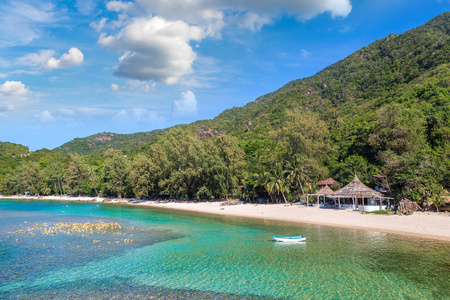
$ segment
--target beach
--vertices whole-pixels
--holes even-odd
[[[104,202],[131,205],[145,206],[166,209],[180,210],[200,213],[234,217],[254,218],[299,223],[304,223],[340,227],[407,235],[430,239],[435,239],[450,242],[450,213],[422,212],[416,212],[412,215],[392,215],[366,214],[348,209],[342,210],[308,207],[298,204],[254,204],[250,203],[233,205],[223,205],[223,202],[181,202],[159,201],[139,201],[135,199],[110,199],[98,197],[71,197],[46,196],[42,197],[0,197],[0,199],[49,200],[62,201],[91,202]]]

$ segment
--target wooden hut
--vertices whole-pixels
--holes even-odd
[[[339,182],[337,181],[332,178],[329,178],[325,180],[322,180],[316,183],[319,189],[320,190],[326,187],[326,186],[331,187],[337,183]]]
[[[334,191],[327,185],[321,189],[315,194],[307,194],[307,204],[309,201],[309,196],[317,196],[317,203],[320,207],[320,199],[322,196],[323,202],[324,206],[325,205],[326,199],[326,197],[334,194]]]
[[[349,184],[335,192],[335,193],[329,196],[330,197],[337,198],[340,206],[340,200],[343,198],[352,199],[353,203],[353,207],[355,210],[370,211],[379,210],[383,210],[383,201],[392,199],[393,198],[383,196],[384,194],[368,187],[360,181],[356,174],[354,178]]]

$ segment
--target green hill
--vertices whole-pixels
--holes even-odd
[[[79,154],[81,155],[96,154],[102,153],[111,148],[125,150],[130,150],[144,144],[149,143],[154,140],[157,136],[162,135],[170,129],[163,129],[149,132],[142,132],[130,134],[121,134],[106,132],[101,133],[82,138],[77,138],[54,149],[53,151],[66,154],[73,153]]]
[[[417,95],[422,89],[438,89],[433,92],[448,93],[448,77],[450,57],[449,33],[450,21],[450,13],[448,12],[435,18],[424,25],[400,35],[393,34],[357,51],[348,57],[326,68],[314,76],[308,78],[292,81],[277,91],[263,96],[241,108],[234,108],[226,111],[219,115],[212,123],[216,127],[230,132],[239,133],[248,129],[248,122],[252,122],[252,128],[262,127],[260,131],[264,131],[266,125],[275,125],[283,122],[281,117],[284,109],[303,108],[320,113],[323,117],[329,120],[338,115],[342,118],[346,118],[356,115],[374,114],[377,108],[388,103],[405,101],[406,98],[416,98],[409,100],[418,102],[431,99],[424,99],[424,91]]]

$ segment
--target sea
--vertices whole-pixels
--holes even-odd
[[[450,243],[418,237],[405,236],[371,231],[306,224],[297,224],[270,220],[206,215],[195,213],[116,204],[21,200],[0,200],[0,299],[450,299]],[[307,235],[307,241],[299,243],[280,243],[273,240],[272,235],[286,236],[295,235]]]

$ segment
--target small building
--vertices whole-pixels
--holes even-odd
[[[324,186],[326,187],[321,188],[317,193],[313,194],[307,194],[307,204],[309,201],[309,197],[312,196],[316,196],[317,198],[317,206],[321,207],[320,202],[322,196],[323,203],[323,207],[325,207],[326,203],[326,198],[329,197],[334,194],[334,191],[327,185]]]
[[[354,210],[365,211],[371,211],[382,210],[386,209],[386,202],[389,206],[391,197],[387,197],[382,193],[368,187],[360,181],[356,174],[354,178],[349,184],[335,192],[335,193],[329,196],[329,197],[338,199],[340,207],[341,199],[349,199],[352,201]]]
[[[333,178],[329,178],[325,180],[322,180],[316,183],[316,184],[318,187],[319,191],[327,186],[330,188],[331,187],[339,182],[333,179]]]
[[[349,184],[335,192],[327,185],[326,185],[315,194],[307,194],[307,204],[310,196],[317,196],[317,207],[329,207],[326,203],[326,198],[334,200],[334,208],[343,208],[343,203],[345,207],[351,206],[354,210],[367,211],[386,210],[386,204],[390,204],[391,197],[387,197],[382,193],[368,187],[360,181],[356,174],[354,178]],[[331,179],[330,178],[325,181],[322,181],[318,183],[325,182]],[[323,206],[321,203],[323,200]]]

